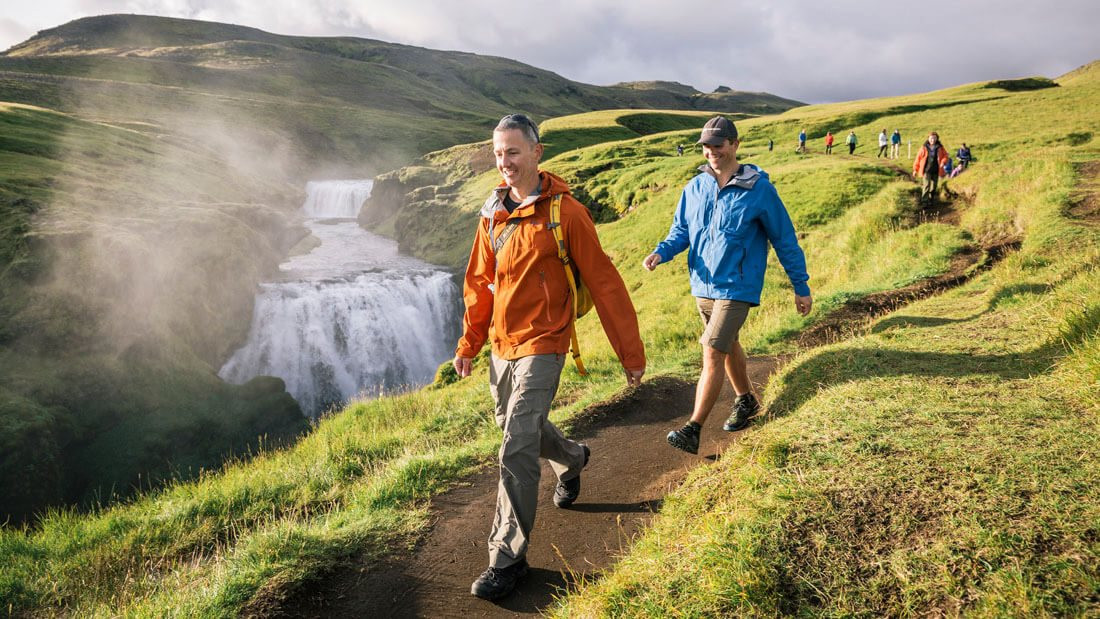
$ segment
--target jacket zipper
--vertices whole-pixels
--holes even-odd
[[[711,230],[710,229],[711,244],[715,243],[717,239],[721,234],[719,223],[722,216],[722,208],[720,202],[720,194],[723,187],[719,185],[716,189],[714,207],[714,213],[712,217]],[[709,277],[705,279],[704,285],[711,286],[711,281]]]
[[[540,284],[543,290],[545,299],[546,317],[547,323],[552,322],[550,311],[550,295],[545,275],[545,271],[539,271],[540,279]]]

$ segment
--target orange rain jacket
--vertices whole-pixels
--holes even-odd
[[[570,291],[553,232],[548,227],[551,196],[564,193],[561,205],[561,224],[568,254],[591,293],[605,333],[625,369],[636,370],[645,368],[645,355],[634,308],[622,278],[601,247],[594,224],[586,208],[572,197],[564,180],[550,172],[540,171],[540,193],[525,200],[510,215],[501,200],[508,188],[504,183],[495,189],[483,207],[464,280],[465,311],[463,330],[456,352],[458,356],[472,358],[480,351],[491,332],[493,353],[500,358],[511,360],[534,354],[564,354],[569,352],[573,309]],[[495,239],[512,219],[521,221],[495,257],[491,246],[490,233]]]
[[[913,177],[924,177],[924,168],[928,155],[928,143],[926,141],[919,150],[913,164]],[[937,167],[939,172],[938,176],[941,177],[945,176],[944,164],[946,163],[949,157],[946,147],[941,142],[937,144],[938,148],[937,157]]]

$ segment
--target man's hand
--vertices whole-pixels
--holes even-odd
[[[809,295],[805,296],[800,296],[796,294],[795,297],[795,305],[796,309],[800,315],[805,316],[809,314],[813,305],[812,296]]]
[[[628,386],[634,387],[641,385],[641,379],[645,371],[645,367],[633,370],[627,369],[625,370]]]
[[[657,265],[661,263],[662,260],[660,254],[654,253],[646,257],[643,261],[643,265],[647,270],[652,271],[656,268]]]
[[[454,367],[459,378],[467,377],[471,374],[472,364],[472,358],[464,357],[456,355],[453,361]]]

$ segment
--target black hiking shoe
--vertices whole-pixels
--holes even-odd
[[[572,505],[579,496],[581,485],[579,474],[572,479],[559,481],[555,487],[554,496],[554,503],[559,508],[566,508]],[[584,451],[584,462],[582,469],[587,465],[590,455],[590,450],[587,445],[581,444]]]
[[[513,591],[518,581],[527,575],[528,565],[525,558],[518,562],[505,568],[488,567],[471,585],[471,594],[480,598],[488,600],[494,600],[505,596]]]
[[[670,431],[667,438],[668,443],[674,447],[683,451],[693,454],[697,454],[699,446],[701,426],[694,422],[689,422],[679,430]]]
[[[760,406],[758,402],[752,393],[747,393],[736,398],[734,403],[733,412],[723,426],[723,429],[728,432],[733,432],[738,431],[748,426],[752,418],[759,412]]]

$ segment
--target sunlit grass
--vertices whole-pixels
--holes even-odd
[[[963,287],[904,308],[869,325],[866,335],[800,354],[769,385],[766,397],[770,418],[713,466],[702,467],[666,503],[661,515],[613,570],[562,600],[554,616],[701,616],[799,614],[849,615],[970,614],[997,616],[1090,614],[1100,580],[1096,522],[1100,522],[1100,459],[1097,455],[1100,311],[1094,291],[1100,288],[1100,237],[1094,225],[1067,220],[1061,213],[1075,179],[1067,160],[1097,157],[1088,141],[1065,142],[1056,136],[1097,124],[1095,108],[1080,104],[1097,94],[1093,84],[1078,83],[1080,90],[1058,89],[975,106],[936,121],[952,131],[958,114],[967,119],[968,144],[1025,133],[1042,148],[988,143],[985,160],[951,184],[973,198],[962,214],[962,231],[938,224],[905,225],[903,187],[890,188],[806,236],[811,270],[829,263],[815,292],[833,290],[842,298],[917,275],[942,269],[951,250],[965,243],[1023,238],[1023,250]],[[1032,133],[1031,113],[1058,115],[1057,134]],[[907,264],[918,268],[910,274],[896,267]]]

